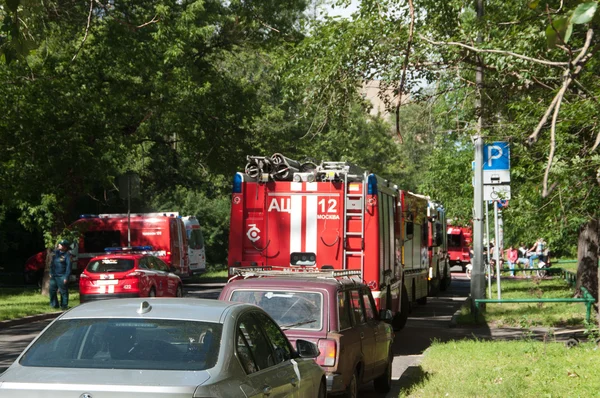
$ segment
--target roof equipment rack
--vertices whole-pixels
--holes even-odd
[[[236,277],[240,277],[247,278],[252,277],[275,276],[286,276],[284,277],[293,276],[319,278],[337,278],[344,277],[348,278],[357,277],[362,279],[362,272],[359,270],[338,270],[328,269],[322,270],[311,268],[293,268],[283,267],[279,270],[274,269],[276,267],[266,266],[264,267],[234,267],[230,269],[232,274],[234,275],[230,280]]]

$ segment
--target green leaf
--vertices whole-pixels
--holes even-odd
[[[598,5],[597,2],[586,2],[588,3],[583,3],[577,6],[577,8],[575,9],[571,18],[571,24],[584,24],[590,22],[594,16]]]
[[[558,34],[562,38],[562,42],[567,43],[572,33],[573,28],[568,18],[562,17],[553,21],[552,24],[547,27],[546,32],[547,42],[548,48],[555,47],[558,43],[563,44],[560,40]]]
[[[539,0],[533,0],[528,3],[528,7],[533,10],[537,8],[539,4]]]

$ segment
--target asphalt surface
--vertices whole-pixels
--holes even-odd
[[[517,329],[490,329],[486,327],[453,327],[452,318],[466,300],[470,291],[470,281],[464,273],[452,273],[452,282],[447,291],[441,292],[435,297],[429,297],[427,305],[416,305],[412,310],[405,328],[396,334],[393,346],[395,357],[393,363],[393,388],[385,397],[397,397],[402,388],[409,386],[420,378],[420,363],[426,350],[433,340],[444,342],[465,339],[504,339],[521,338],[524,331]],[[48,314],[44,317],[34,317],[8,322],[0,322],[0,373],[8,367],[39,332],[50,323],[56,314]],[[223,284],[186,284],[186,296],[202,298],[217,299]],[[365,398],[382,396],[374,392],[373,388],[371,384],[362,387],[360,396]],[[540,329],[539,336],[543,335],[544,331]],[[531,331],[527,334],[531,337]]]

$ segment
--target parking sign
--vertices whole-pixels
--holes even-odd
[[[508,142],[495,142],[491,144],[485,144],[484,149],[483,170],[510,170],[510,151]]]

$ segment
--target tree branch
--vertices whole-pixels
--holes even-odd
[[[414,19],[414,6],[412,0],[408,0],[410,11],[410,16],[411,18],[409,30],[409,36],[408,40],[405,55],[405,59],[401,79],[400,85],[398,91],[398,101],[396,107],[396,133],[398,137],[400,145],[403,141],[400,129],[400,108],[402,101],[403,94],[406,77],[406,72],[409,62],[410,55],[410,51],[413,39]]]
[[[83,46],[87,38],[89,33],[89,29],[91,24],[91,20],[93,9],[94,0],[90,0],[90,8],[88,16],[86,29],[85,32],[84,37],[79,47],[73,57],[71,61],[72,62],[75,60]]]
[[[516,53],[510,51],[487,49],[480,49],[463,43],[457,42],[439,42],[431,40],[421,35],[420,36],[421,39],[431,44],[438,45],[455,46],[462,47],[474,52],[481,53],[488,53],[504,55],[511,56],[521,59],[540,64],[548,66],[558,66],[560,67],[569,65],[569,62],[557,62],[534,58],[526,56]]]

